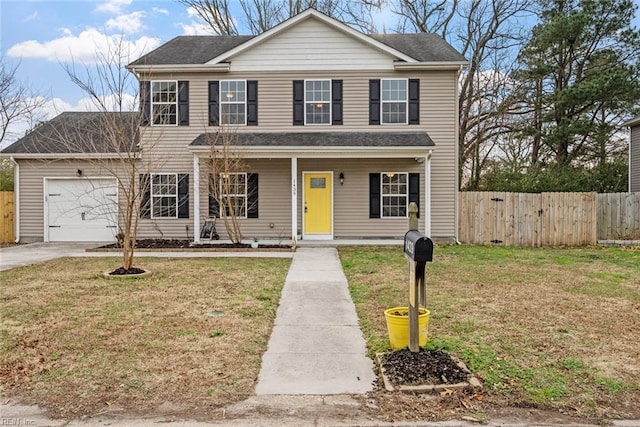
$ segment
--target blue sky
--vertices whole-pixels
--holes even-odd
[[[44,111],[45,118],[50,118],[64,111],[90,109],[90,105],[80,90],[72,83],[64,70],[63,65],[78,64],[90,64],[95,56],[96,46],[106,46],[108,38],[124,35],[131,47],[131,61],[178,35],[211,34],[210,30],[190,11],[176,0],[75,0],[71,1],[19,0],[0,0],[0,50],[6,62],[11,66],[19,63],[19,80],[26,83],[47,99]],[[12,128],[12,134],[3,142],[4,146],[21,136],[28,127],[24,123]],[[640,27],[640,16],[636,16],[635,25]],[[640,4],[640,0],[635,0],[636,4]]]
[[[131,61],[176,36],[184,34],[206,34],[210,32],[187,8],[176,1],[112,0],[93,1],[89,0],[56,1],[0,0],[0,49],[5,61],[11,66],[19,63],[18,79],[26,83],[47,99],[45,115],[50,118],[63,111],[91,109],[82,92],[71,82],[64,69],[62,64],[90,64],[95,56],[96,46],[105,46],[110,37],[126,36],[131,49]],[[12,129],[12,135],[2,144],[5,146],[23,134],[26,124]]]

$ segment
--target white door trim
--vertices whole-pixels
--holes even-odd
[[[301,208],[302,214],[302,236],[303,240],[334,240],[334,220],[335,216],[334,195],[334,186],[335,180],[333,171],[302,171],[302,178],[303,183],[302,188],[303,191],[302,196],[302,204]],[[330,174],[331,178],[331,185],[330,189],[331,193],[331,230],[329,234],[305,234],[305,222],[306,216],[304,215],[306,184],[306,175],[310,174]]]

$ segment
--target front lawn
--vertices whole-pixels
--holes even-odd
[[[427,289],[428,307],[431,311],[428,347],[445,349],[460,357],[484,382],[485,392],[460,401],[481,415],[492,405],[549,409],[583,417],[610,418],[621,417],[640,418],[640,250],[615,248],[519,248],[468,246],[436,246],[434,262],[427,265]],[[350,247],[340,249],[340,255],[371,355],[389,349],[383,309],[408,304],[407,263],[401,248],[376,248]],[[412,417],[424,416],[417,407],[426,407],[424,399],[401,398],[389,403],[390,407],[385,409],[385,401],[379,403],[384,413],[394,405],[402,413],[401,401],[416,407],[404,410]]]
[[[112,411],[147,412],[158,408],[194,416],[245,398],[252,394],[263,354],[266,348],[290,260],[245,258],[169,259],[153,258],[139,259],[137,264],[153,271],[153,277],[137,279],[105,279],[101,273],[113,269],[114,260],[105,258],[76,258],[56,260],[37,265],[0,272],[0,394],[27,403],[42,405],[56,416],[75,417]]]

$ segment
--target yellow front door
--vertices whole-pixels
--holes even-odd
[[[332,235],[332,173],[328,172],[320,172],[316,173],[304,173],[304,204],[303,208],[304,222],[304,233],[306,237],[326,237],[330,238]]]

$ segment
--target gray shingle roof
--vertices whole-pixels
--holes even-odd
[[[70,112],[65,112],[42,124],[0,152],[4,154],[58,154],[81,153],[112,153],[125,152],[133,146],[137,137],[138,113]],[[126,136],[127,141],[121,141],[122,138],[112,132],[123,132]],[[116,146],[116,141],[122,142],[121,146]]]
[[[240,45],[255,37],[253,36],[179,36],[162,45],[129,65],[129,66],[150,65],[166,65],[203,64],[216,57]],[[434,33],[418,33],[416,34],[376,34],[371,37],[421,62],[440,62],[463,61],[466,59],[443,39]]]
[[[436,62],[465,61],[466,59],[442,38],[436,34],[430,33],[417,33],[413,34],[377,34],[371,35],[371,37],[413,58],[421,62]]]
[[[247,146],[272,146],[295,147],[423,147],[432,147],[436,145],[426,132],[386,132],[382,133],[364,132],[307,132],[305,133],[236,133],[237,144]],[[202,133],[189,146],[196,147],[208,146],[210,141],[215,139],[215,133]]]
[[[128,66],[147,65],[197,64],[203,64],[223,53],[230,50],[243,43],[253,38],[255,36],[178,36],[138,59]]]

